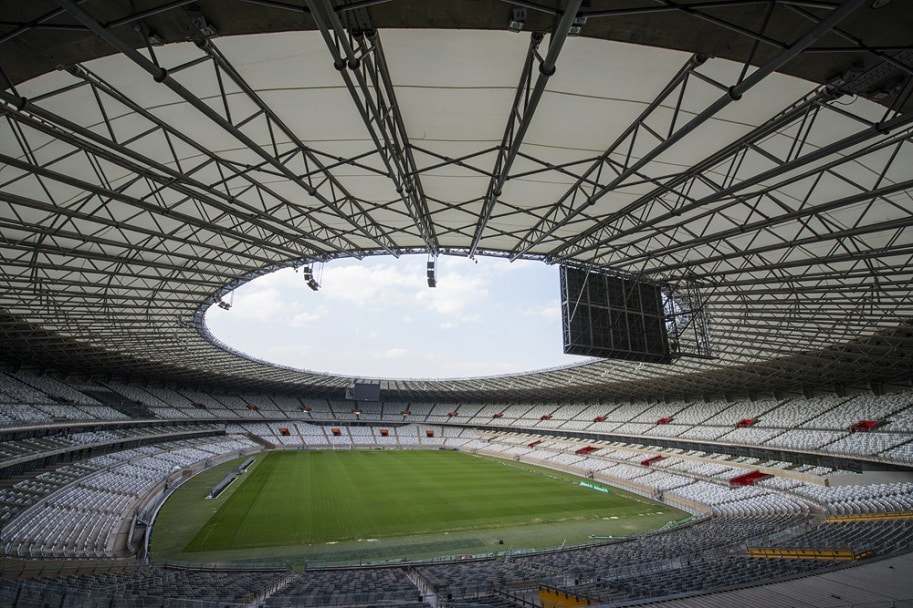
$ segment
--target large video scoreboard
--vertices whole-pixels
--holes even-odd
[[[569,354],[669,364],[673,359],[667,334],[663,301],[663,288],[661,284],[601,271],[562,265],[560,271],[564,352]]]

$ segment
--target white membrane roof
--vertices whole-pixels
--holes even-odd
[[[913,242],[911,116],[851,82],[820,83],[739,61],[625,42],[562,34],[558,15],[551,31],[537,33],[484,29],[379,28],[367,37],[356,32],[337,48],[317,29],[200,38],[89,59],[14,84],[8,79],[0,119],[0,307],[13,325],[37,332],[21,342],[36,351],[43,331],[96,364],[148,376],[223,377],[333,392],[351,379],[279,368],[239,357],[210,342],[201,321],[204,309],[250,278],[277,267],[331,263],[334,258],[426,252],[578,264],[696,289],[707,313],[714,359],[683,357],[670,366],[611,360],[534,374],[453,381],[388,381],[388,390],[417,395],[494,395],[519,388],[551,398],[614,395],[611,385],[650,383],[669,393],[738,390],[738,385],[691,387],[688,379],[756,365],[755,386],[776,382],[784,368],[794,390],[808,353],[832,351],[880,333],[894,332],[910,319]],[[798,33],[773,55],[815,48],[801,33],[839,24],[836,7],[795,25]],[[904,61],[880,59],[861,68],[871,84]],[[91,29],[98,17],[63,3],[66,18]],[[354,63],[340,71],[333,66],[337,52]],[[896,368],[907,344],[890,348]],[[108,45],[117,34],[110,29],[96,36]],[[543,64],[555,49],[554,75]],[[326,27],[347,27],[340,13]]]

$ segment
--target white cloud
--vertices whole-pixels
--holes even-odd
[[[325,316],[326,312],[326,308],[322,306],[316,309],[298,312],[292,316],[289,325],[295,328],[310,327]]]
[[[524,315],[543,318],[554,321],[560,320],[561,316],[561,304],[557,299],[553,299],[543,305],[535,307],[528,308],[524,311]]]
[[[382,357],[386,359],[402,359],[408,355],[408,350],[403,348],[392,348],[383,352]]]
[[[438,353],[438,357],[426,354],[422,355],[422,361],[430,364],[425,368],[421,363],[414,366],[414,377],[438,378],[443,377],[459,378],[464,377],[474,377],[506,374],[527,371],[529,368],[508,360],[497,360],[478,358],[468,359],[455,357],[453,353]]]
[[[297,357],[309,354],[313,352],[313,348],[308,344],[299,342],[295,344],[273,345],[268,350],[269,353],[290,357]]]
[[[408,256],[393,263],[385,263],[378,266],[364,266],[357,264],[334,267],[328,264],[323,273],[321,293],[327,298],[373,308],[384,307],[407,309],[413,307],[442,316],[462,320],[479,316],[473,309],[489,296],[489,280],[482,276],[454,268],[440,272],[436,288],[429,288],[426,281],[424,259],[416,256]],[[411,320],[411,315],[405,315],[405,320]]]
[[[233,301],[230,313],[233,318],[240,320],[253,320],[263,322],[271,320],[277,320],[286,308],[282,301],[280,291],[275,288],[256,289],[250,290],[238,290],[233,298],[229,296]]]
[[[352,265],[337,267],[327,266],[323,273],[322,282],[322,291],[327,298],[340,300],[364,306],[399,305],[406,303],[414,295],[427,287],[419,268],[414,269],[404,266],[386,264],[378,267],[367,267],[359,265]]]
[[[488,282],[480,277],[463,274],[454,274],[438,280],[437,287],[433,289],[426,288],[416,294],[416,300],[418,304],[427,310],[448,318],[454,318],[458,320],[465,320],[478,315],[477,308],[483,305],[489,294]]]

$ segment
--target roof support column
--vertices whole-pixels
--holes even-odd
[[[478,249],[483,234],[504,184],[508,178],[510,170],[530,125],[549,78],[555,73],[557,59],[573,25],[582,0],[571,0],[563,13],[552,34],[545,59],[538,56],[538,47],[542,39],[542,34],[537,32],[532,34],[529,50],[499,150],[494,171],[488,186],[469,252],[469,257],[474,257]],[[533,87],[529,87],[532,75],[532,67],[534,59],[539,59],[539,74]]]
[[[316,198],[339,217],[351,225],[362,235],[391,254],[398,255],[398,248],[383,228],[372,219],[362,204],[349,194],[328,171],[320,171],[332,192],[341,193],[342,197],[321,190],[298,176],[284,163],[259,145],[229,120],[187,89],[169,74],[168,70],[155,63],[108,30],[73,0],[57,0],[58,4],[99,38],[112,46],[152,76],[155,81],[165,85],[186,102],[240,142],[291,181],[301,187],[311,196]],[[275,126],[281,129],[296,145],[301,153],[311,162],[322,168],[322,164],[278,118],[246,84],[237,77],[235,81],[255,104],[259,107]],[[239,76],[217,51],[207,38],[198,45],[233,77]]]
[[[577,197],[563,196],[535,226],[524,235],[514,251],[512,260],[518,258],[548,237],[602,197],[623,183],[657,157],[742,96],[768,76],[796,57],[856,10],[866,0],[850,0],[840,6],[767,64],[760,67],[738,83],[729,87],[725,93],[692,119],[660,140],[655,146],[635,162],[628,165],[612,180],[588,196]]]
[[[398,105],[378,32],[372,28],[366,9],[355,10],[358,28],[350,27],[351,40],[328,0],[307,0],[307,4],[334,60],[334,65],[340,73],[395,187],[430,253],[437,256],[439,247],[417,168],[411,150],[403,119]]]

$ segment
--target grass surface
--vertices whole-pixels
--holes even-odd
[[[201,497],[232,468],[226,464],[189,481],[166,505],[156,523],[153,536],[153,557],[205,561],[256,561],[257,556],[281,558],[308,556],[320,559],[359,560],[450,553],[505,550],[499,543],[506,537],[513,546],[544,548],[560,544],[570,537],[573,544],[585,542],[589,534],[624,535],[658,527],[686,516],[681,511],[615,490],[608,494],[579,486],[579,478],[534,467],[452,451],[286,451],[265,454],[220,497],[209,501]]]

